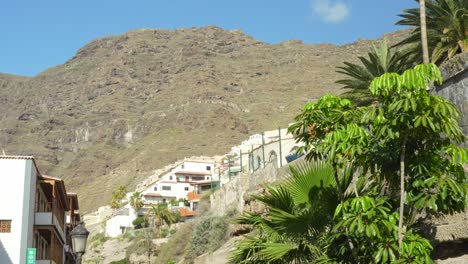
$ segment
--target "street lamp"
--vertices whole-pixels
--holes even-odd
[[[85,253],[86,249],[86,244],[89,233],[87,229],[83,227],[82,223],[79,223],[70,233],[72,240],[72,244],[74,253],[77,255],[76,262],[77,264],[81,264],[81,258],[84,253]]]

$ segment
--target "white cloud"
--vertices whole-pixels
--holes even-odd
[[[329,0],[312,0],[311,4],[312,4],[312,12],[326,22],[336,24],[344,21],[347,17],[349,13],[350,9],[348,5],[343,2],[339,0],[335,1]]]

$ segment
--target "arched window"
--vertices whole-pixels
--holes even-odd
[[[277,162],[278,161],[278,157],[275,151],[270,151],[269,156],[268,162],[273,163],[273,162]]]

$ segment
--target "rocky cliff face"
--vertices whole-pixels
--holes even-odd
[[[239,31],[229,31],[214,27],[173,30],[145,29],[95,40],[82,48],[66,63],[49,69],[32,78],[4,75],[0,75],[0,149],[9,154],[26,154],[36,156],[43,173],[65,178],[69,190],[79,191],[83,211],[87,211],[107,202],[112,190],[119,184],[132,186],[152,170],[186,156],[221,154],[252,133],[287,125],[305,102],[312,100],[326,93],[341,93],[340,87],[333,82],[338,78],[335,67],[345,61],[353,61],[368,50],[371,41],[362,40],[342,46],[328,44],[306,45],[299,41],[288,41],[273,45],[261,42]],[[401,33],[389,34],[390,40],[401,38]]]

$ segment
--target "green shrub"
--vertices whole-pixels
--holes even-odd
[[[116,261],[113,261],[109,263],[111,264],[130,264],[129,260],[126,258]]]
[[[155,248],[152,242],[152,240],[154,237],[154,233],[152,229],[146,228],[145,229],[141,229],[136,232],[135,237],[131,240],[131,244],[127,247],[126,252],[126,257],[129,258],[131,254],[142,255],[148,255],[149,253],[153,253],[155,252]]]
[[[132,223],[135,229],[145,228],[149,226],[147,221],[144,217],[140,216],[136,218]]]
[[[178,263],[183,259],[187,251],[188,246],[194,229],[194,222],[189,222],[181,225],[173,236],[171,236],[167,243],[161,245],[155,264],[159,264]]]
[[[166,238],[168,236],[169,232],[168,228],[162,227],[160,231],[160,234],[161,238]]]
[[[95,248],[102,245],[103,244],[108,240],[111,238],[104,235],[106,234],[102,233],[98,233],[89,239],[88,243],[90,244],[90,249]]]
[[[229,218],[225,217],[211,216],[213,217],[205,217],[198,220],[196,224],[191,238],[189,247],[187,255],[185,259],[187,262],[192,263],[195,258],[207,252],[212,252],[219,248],[227,239],[228,234]]]

